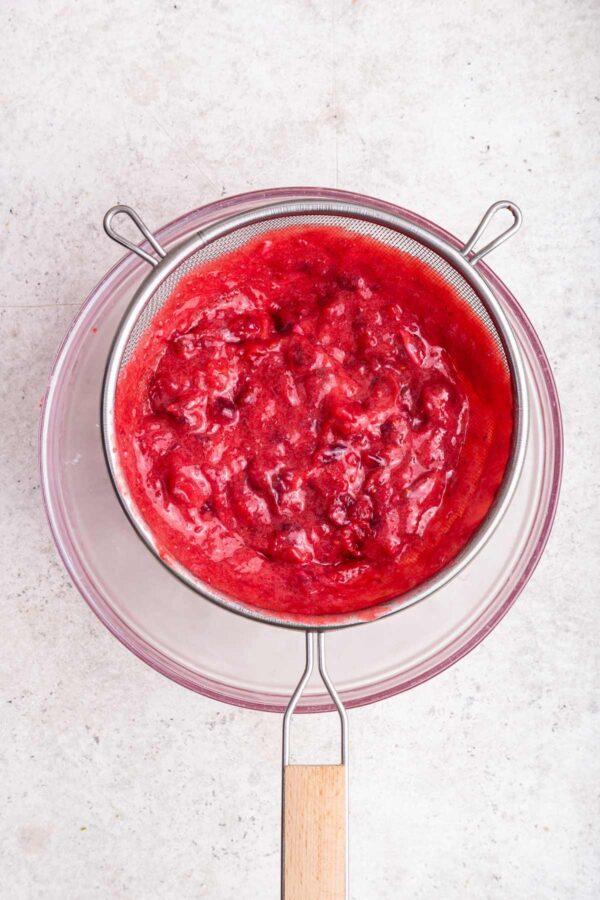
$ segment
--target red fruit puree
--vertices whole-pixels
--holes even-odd
[[[277,611],[319,615],[368,607],[402,593],[443,568],[466,544],[494,501],[508,459],[512,426],[512,390],[502,359],[483,323],[428,266],[371,240],[332,228],[298,228],[259,238],[238,251],[201,266],[184,278],[152,323],[119,380],[116,409],[118,451],[128,489],[164,556],[176,559],[206,583],[249,604]]]

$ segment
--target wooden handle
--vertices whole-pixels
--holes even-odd
[[[346,900],[346,773],[344,765],[286,765],[283,771],[283,900]]]

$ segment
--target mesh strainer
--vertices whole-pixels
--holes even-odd
[[[120,324],[107,362],[102,399],[102,436],[109,470],[120,502],[142,540],[171,572],[202,596],[230,610],[267,623],[306,630],[306,668],[284,716],[283,757],[284,781],[284,851],[282,855],[282,892],[286,900],[347,897],[347,864],[346,794],[348,737],[346,713],[326,670],[324,632],[328,629],[345,627],[381,618],[423,599],[454,577],[479,551],[495,529],[512,497],[524,457],[528,415],[525,375],[517,341],[498,302],[475,264],[519,228],[522,217],[517,205],[503,200],[490,207],[466,244],[460,250],[430,231],[374,206],[319,199],[306,199],[259,206],[216,222],[166,252],[135,211],[126,206],[115,206],[105,215],[104,226],[108,235],[152,265],[152,270],[136,292]],[[483,523],[460,554],[436,575],[399,597],[363,611],[322,616],[303,616],[254,607],[212,588],[174,560],[163,560],[152,535],[129,494],[119,461],[115,429],[115,397],[119,377],[146,330],[184,276],[197,267],[237,249],[257,237],[300,225],[329,226],[366,237],[423,261],[468,304],[484,324],[496,344],[511,379],[514,399],[512,446],[502,485]],[[289,766],[289,721],[313,670],[315,649],[320,674],[341,718],[341,766]],[[476,253],[474,247],[497,211],[509,209],[514,220],[511,226]],[[133,221],[150,245],[137,246],[113,229],[113,218],[123,213]]]

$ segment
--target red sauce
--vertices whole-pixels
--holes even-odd
[[[402,593],[444,567],[468,541],[493,503],[508,459],[512,426],[511,384],[496,346],[480,320],[426,265],[365,238],[328,228],[305,228],[271,234],[184,277],[145,335],[118,382],[116,413],[118,449],[128,490],[162,550],[209,584],[255,606],[300,614],[324,614],[368,607]]]

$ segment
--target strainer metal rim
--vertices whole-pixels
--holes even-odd
[[[312,629],[320,630],[341,629],[385,617],[420,602],[456,577],[480,551],[490,538],[503,516],[514,493],[524,460],[529,418],[529,404],[523,359],[516,338],[499,302],[484,278],[475,268],[477,261],[517,230],[521,221],[520,210],[512,203],[503,200],[490,207],[470,239],[460,250],[429,230],[406,219],[365,204],[309,198],[259,205],[245,212],[219,219],[166,252],[132,209],[123,206],[113,207],[105,216],[105,229],[110,236],[142,257],[153,269],[138,288],[122,318],[109,353],[102,387],[101,410],[101,428],[103,448],[111,481],[119,501],[135,531],[158,560],[176,577],[204,598],[232,612],[267,624],[301,630]],[[500,489],[485,518],[469,542],[450,563],[429,579],[401,595],[376,605],[346,613],[335,613],[324,616],[300,616],[252,606],[213,588],[175,560],[165,558],[129,494],[119,462],[114,425],[114,402],[123,356],[141,311],[160,285],[187,257],[239,228],[283,216],[298,216],[316,214],[339,216],[363,220],[392,229],[417,241],[436,253],[457,270],[478,296],[496,328],[508,361],[513,388],[514,420],[511,452]],[[120,236],[112,228],[112,219],[119,211],[129,215],[157,253],[158,259]],[[509,208],[515,219],[514,225],[477,253],[472,250],[495,212],[502,208]]]

